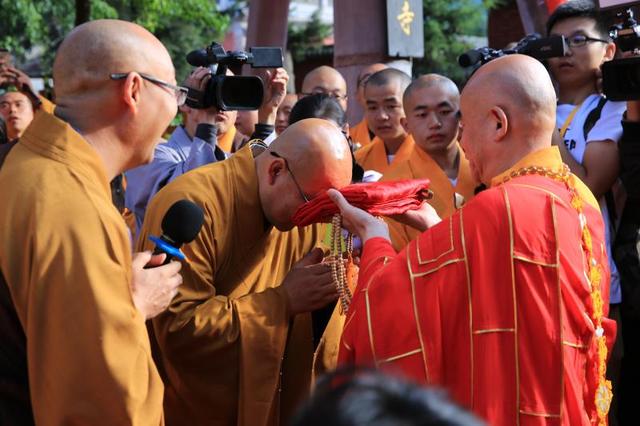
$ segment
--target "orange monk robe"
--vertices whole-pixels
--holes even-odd
[[[323,237],[318,225],[282,233],[266,224],[258,193],[258,183],[251,148],[247,146],[225,161],[203,166],[179,177],[160,191],[149,204],[140,237],[139,248],[152,248],[147,236],[159,234],[161,221],[168,208],[177,200],[186,198],[203,207],[205,215],[204,225],[195,241],[182,247],[188,260],[182,268],[183,283],[168,310],[152,321],[167,375],[165,406],[168,425],[274,425],[286,422],[299,403],[309,392],[313,354],[311,315],[306,314],[290,319],[287,296],[280,285],[292,266],[314,247]]]
[[[363,118],[358,124],[354,126],[349,129],[349,134],[353,141],[355,143],[360,145],[360,147],[364,147],[368,145],[372,142],[371,135],[366,118]]]
[[[413,151],[407,160],[392,165],[380,181],[390,181],[406,179],[427,179],[431,181],[430,188],[433,192],[433,198],[429,201],[441,218],[446,218],[452,215],[456,210],[455,199],[455,193],[459,194],[466,202],[472,198],[477,184],[472,176],[468,162],[462,151],[459,149],[459,169],[456,184],[452,184],[448,177],[431,156],[416,144]],[[392,243],[396,250],[400,250],[421,234],[418,230],[402,224],[391,219],[386,219],[389,226],[389,230]]]
[[[30,400],[36,425],[158,425],[162,423],[163,384],[153,361],[144,319],[133,304],[131,296],[131,247],[126,225],[111,199],[111,191],[104,164],[92,146],[68,124],[41,110],[9,154],[0,172],[0,246],[0,267],[19,320],[11,328],[20,328],[21,338],[16,341],[6,335],[6,300],[0,300],[0,339],[1,343],[0,370],[0,424],[28,424],[4,415],[31,409],[26,404]],[[28,373],[28,386],[23,394],[7,395],[7,391],[20,389],[12,380]],[[0,290],[0,299],[7,294]]]
[[[386,238],[373,238],[364,245],[357,290],[350,308],[340,347],[340,363],[373,364],[382,369],[399,372],[420,383],[444,387],[457,402],[470,409],[493,425],[591,425],[588,415],[594,416],[595,385],[585,377],[591,368],[587,361],[596,355],[594,326],[588,314],[591,308],[590,287],[586,279],[579,217],[565,184],[539,175],[525,175],[501,184],[503,176],[523,167],[534,165],[560,170],[562,163],[557,147],[532,153],[492,182],[491,188],[479,194],[451,217],[420,236],[397,255]],[[601,287],[606,312],[608,305],[609,276],[605,248],[603,223],[596,199],[576,177],[577,191],[584,204],[583,210],[592,238],[594,256],[603,269]],[[615,335],[615,323],[603,318],[605,334],[610,342]]]
[[[217,138],[217,144],[224,152],[229,153],[233,152],[234,141],[236,136],[237,131],[235,126],[230,126],[227,132]]]
[[[412,136],[408,134],[404,141],[400,146],[395,155],[391,163],[389,163],[386,149],[382,139],[375,137],[371,144],[354,152],[354,155],[357,163],[365,170],[374,170],[382,174],[386,173],[390,165],[398,163],[408,159],[412,152],[415,144]]]

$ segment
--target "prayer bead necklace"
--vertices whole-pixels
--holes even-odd
[[[607,352],[606,339],[602,325],[603,310],[604,304],[600,289],[603,268],[597,261],[593,254],[592,239],[583,210],[583,202],[576,191],[575,176],[570,171],[566,163],[560,171],[548,169],[543,167],[535,166],[526,167],[512,172],[503,179],[502,183],[521,176],[535,174],[547,177],[565,184],[570,194],[572,207],[577,211],[581,229],[582,245],[588,264],[588,270],[585,275],[590,288],[590,294],[593,308],[590,317],[595,327],[595,340],[597,355],[595,370],[598,385],[595,396],[595,405],[598,417],[597,424],[603,426],[607,425],[607,416],[612,398],[611,382],[606,379],[606,366]]]
[[[350,286],[353,276],[353,262],[352,258],[353,246],[353,237],[350,233],[346,239],[346,260],[344,256],[342,241],[342,218],[340,214],[335,214],[332,219],[332,226],[331,243],[329,259],[331,267],[332,278],[336,286],[340,301],[341,307],[341,313],[346,314],[350,305],[352,297]]]

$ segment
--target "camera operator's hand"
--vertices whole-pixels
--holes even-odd
[[[258,122],[262,124],[267,124],[274,125],[276,119],[277,109],[286,96],[286,89],[289,78],[288,74],[284,68],[278,68],[276,69],[269,69],[261,73],[260,76],[264,83],[264,95],[263,102],[258,112]]]
[[[191,121],[199,124],[201,123],[213,125],[216,125],[216,116],[219,112],[215,105],[205,109],[192,108],[187,105],[182,105],[180,108],[181,111],[190,115]],[[184,83],[185,86],[200,91],[204,91],[212,76],[210,69],[205,67],[198,67],[188,76]]]

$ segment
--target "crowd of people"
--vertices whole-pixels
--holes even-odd
[[[316,425],[444,425],[633,424],[634,384],[640,376],[640,262],[638,255],[640,148],[640,101],[613,102],[600,93],[602,64],[616,57],[616,44],[609,38],[608,25],[590,0],[567,0],[548,17],[547,34],[565,36],[568,54],[544,63],[525,55],[506,55],[478,67],[461,90],[447,75],[427,74],[413,77],[382,63],[363,65],[354,91],[365,117],[352,127],[347,121],[347,82],[336,68],[321,65],[304,76],[300,93],[287,93],[289,76],[283,68],[262,71],[263,101],[256,111],[228,111],[185,103],[191,90],[204,90],[212,76],[211,68],[197,67],[178,85],[169,52],[154,35],[136,24],[115,20],[95,20],[74,28],[59,46],[53,66],[54,100],[36,93],[28,76],[14,66],[9,51],[0,52],[0,424],[14,425]],[[332,225],[295,226],[293,216],[300,207],[325,194],[338,206],[344,235],[356,236],[353,251],[359,271],[348,310],[338,302],[337,277],[327,254]],[[432,197],[415,210],[380,219],[350,204],[338,190],[363,182],[393,182],[428,178]],[[164,216],[175,201],[194,201],[204,212],[204,225],[194,240],[183,246],[184,262],[156,253],[149,237],[162,235]],[[182,124],[169,127],[177,113]]]

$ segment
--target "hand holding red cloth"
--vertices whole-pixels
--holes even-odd
[[[430,198],[429,186],[431,182],[427,179],[363,183],[351,184],[339,190],[350,204],[368,212],[375,216],[383,216],[398,215],[410,210],[418,209],[424,201]],[[305,226],[313,223],[324,222],[330,222],[333,215],[340,212],[335,203],[325,193],[304,204],[297,210],[292,219],[293,223],[297,226]]]

